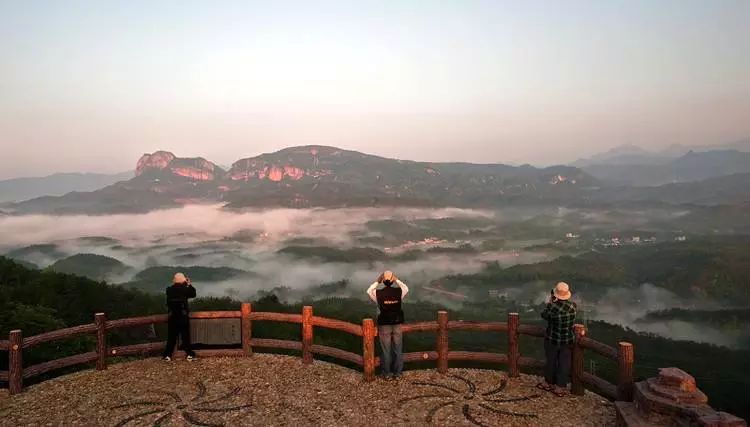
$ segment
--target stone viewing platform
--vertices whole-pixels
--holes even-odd
[[[534,387],[541,378],[523,374],[511,379],[502,371],[470,369],[449,369],[445,375],[432,370],[407,370],[400,381],[365,381],[358,371],[321,361],[306,364],[298,357],[254,353],[253,357],[225,357],[203,358],[191,363],[180,359],[170,363],[154,358],[112,365],[103,371],[89,370],[63,376],[27,387],[23,393],[0,397],[0,426],[39,425],[124,426],[234,426],[238,425],[359,426],[382,425],[399,426],[441,425],[468,426],[598,426],[615,424],[614,404],[594,393],[560,398]]]
[[[623,427],[656,426],[696,426],[719,427],[746,427],[747,423],[743,420],[730,414],[713,410],[708,404],[708,397],[698,389],[694,378],[682,370],[673,367],[660,369],[658,377],[636,383],[634,389],[634,402],[616,402],[617,412],[617,425]]]
[[[0,381],[9,385],[0,403],[0,425],[186,425],[209,426],[240,425],[470,425],[597,426],[601,425],[642,426],[747,426],[744,420],[711,409],[692,377],[677,368],[662,368],[658,378],[634,383],[634,345],[619,341],[616,348],[588,337],[584,325],[574,324],[575,342],[572,350],[570,395],[558,397],[535,387],[541,378],[521,373],[521,367],[537,373],[544,361],[520,354],[520,339],[537,339],[540,345],[545,333],[541,326],[521,323],[519,313],[507,313],[507,322],[481,322],[449,319],[448,311],[438,311],[436,320],[402,324],[402,333],[431,332],[435,334],[435,350],[404,353],[405,363],[435,361],[435,369],[407,371],[402,380],[395,382],[376,380],[376,369],[381,362],[376,354],[376,328],[372,319],[365,319],[359,324],[314,315],[312,306],[303,306],[301,314],[252,311],[251,303],[242,303],[239,311],[191,312],[190,319],[237,328],[240,332],[227,347],[197,350],[198,362],[184,362],[184,352],[176,352],[177,363],[151,358],[134,362],[123,362],[123,358],[143,358],[163,351],[164,341],[113,346],[110,335],[121,329],[151,327],[168,321],[164,314],[109,320],[105,313],[95,313],[94,322],[25,337],[22,330],[10,331],[8,340],[0,340],[0,351],[8,351],[8,371],[0,371]],[[35,346],[79,336],[91,336],[93,350],[31,365],[24,362],[24,353]],[[504,332],[507,353],[450,350],[450,331]],[[255,337],[252,329],[256,321],[299,324],[300,341]],[[348,350],[316,343],[315,338],[318,329],[338,330],[361,340],[361,352],[350,345]],[[614,384],[584,369],[585,352],[592,352],[618,366]],[[95,368],[28,386],[28,381],[54,371],[84,364]],[[449,368],[452,361],[501,365],[506,371]],[[299,352],[302,358],[257,354],[256,347]],[[342,360],[362,371],[345,368],[315,359],[316,355]]]

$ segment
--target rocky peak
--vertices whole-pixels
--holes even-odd
[[[333,153],[341,151],[333,147],[317,146],[301,146],[288,148],[274,153],[261,155],[256,157],[242,159],[234,163],[229,172],[229,176],[233,181],[268,180],[276,182],[287,180],[297,181],[307,176],[317,177],[326,173],[319,170],[319,157],[321,153]]]
[[[144,154],[138,162],[136,170],[136,176],[139,176],[148,171],[157,171],[168,172],[175,175],[201,181],[212,181],[221,178],[223,174],[223,170],[211,162],[203,158],[178,158],[173,153],[164,151],[158,151],[151,154]]]
[[[136,176],[139,176],[148,170],[164,170],[176,157],[173,153],[165,151],[157,151],[152,154],[145,153],[138,161],[136,169]]]

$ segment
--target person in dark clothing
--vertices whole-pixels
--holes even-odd
[[[559,282],[552,291],[547,304],[540,316],[547,321],[544,346],[546,359],[545,370],[545,382],[537,384],[538,388],[552,392],[559,396],[564,396],[567,392],[567,386],[570,374],[572,347],[575,339],[573,331],[573,327],[576,317],[577,308],[575,303],[569,300],[572,296],[567,283]]]
[[[191,342],[189,320],[189,308],[188,299],[196,297],[196,291],[189,279],[182,273],[177,273],[174,277],[172,286],[166,288],[166,299],[168,310],[168,337],[166,347],[163,354],[164,361],[171,361],[178,334],[179,334],[182,346],[187,355],[186,359],[190,361],[194,360],[196,356],[191,347]]]
[[[368,295],[378,306],[377,322],[378,326],[378,334],[382,352],[381,365],[381,374],[384,379],[389,380],[393,378],[399,378],[403,369],[403,354],[401,325],[404,321],[404,314],[402,308],[402,302],[408,291],[408,287],[390,271],[385,271],[367,290]],[[384,284],[383,288],[378,289],[380,284]]]

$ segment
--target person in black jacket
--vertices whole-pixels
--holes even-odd
[[[381,365],[381,374],[384,379],[389,380],[393,378],[399,379],[403,369],[402,336],[401,325],[404,321],[404,314],[402,308],[402,302],[408,291],[408,287],[390,271],[386,271],[367,289],[367,294],[378,306],[378,314],[377,321],[379,338],[382,352]],[[380,284],[384,284],[383,288],[378,289]]]
[[[167,344],[163,354],[164,361],[171,361],[178,334],[180,335],[182,345],[182,349],[186,352],[188,361],[192,361],[196,356],[191,347],[190,329],[189,322],[189,308],[188,299],[196,297],[196,291],[189,279],[182,273],[178,273],[174,276],[172,286],[166,287],[166,299],[168,310],[168,335]]]

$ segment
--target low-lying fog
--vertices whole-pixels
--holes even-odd
[[[482,230],[531,219],[541,214],[548,218],[562,218],[573,213],[566,209],[553,209],[542,212],[517,209],[494,211],[455,209],[378,208],[293,210],[289,209],[229,211],[217,206],[195,206],[130,215],[86,216],[51,216],[37,215],[0,217],[0,253],[16,253],[14,257],[44,268],[68,256],[84,253],[101,255],[119,260],[128,267],[103,277],[112,284],[132,282],[138,273],[150,267],[169,266],[229,267],[250,274],[209,282],[194,281],[202,295],[252,297],[259,291],[285,286],[301,297],[306,290],[322,284],[348,280],[347,293],[358,294],[384,269],[390,269],[418,288],[444,276],[458,273],[469,274],[480,271],[486,263],[495,261],[504,267],[516,264],[541,262],[559,256],[559,252],[525,248],[546,243],[544,239],[510,239],[500,248],[482,248]],[[679,321],[654,322],[641,320],[648,312],[673,308],[696,308],[695,302],[685,301],[668,291],[649,285],[636,289],[611,289],[596,301],[586,301],[586,295],[578,295],[591,317],[676,339],[687,339],[734,347],[740,337],[708,326]],[[385,259],[365,260],[319,259],[315,257],[318,247],[342,250],[369,247],[385,252]],[[549,283],[505,289],[506,298],[521,301],[542,301],[547,295]],[[420,224],[425,237],[413,241],[399,230],[389,233],[389,223],[376,228],[367,222],[384,220]],[[581,230],[611,221],[624,221],[628,216],[621,213],[581,212]],[[481,249],[470,251],[426,251],[430,248],[459,248],[466,243]],[[278,251],[291,247],[310,247],[310,253],[289,255]],[[645,223],[648,214],[629,216],[632,224]],[[414,292],[412,298],[435,298],[431,292]],[[466,233],[470,229],[477,231],[465,240],[449,237]],[[400,254],[419,251],[417,256],[400,258]],[[161,282],[166,287],[171,277],[166,273]],[[660,219],[675,214],[662,212],[657,214]],[[451,219],[447,223],[425,221]],[[704,302],[699,308],[709,307],[711,302]],[[429,238],[434,229],[436,238]]]
[[[446,218],[470,219],[475,218],[503,221],[497,212],[455,209],[371,209],[301,210],[283,209],[235,212],[222,209],[218,206],[194,206],[134,215],[80,216],[51,216],[37,215],[0,218],[0,233],[2,237],[2,252],[35,244],[55,244],[54,250],[27,251],[22,258],[43,268],[64,257],[79,253],[97,254],[117,259],[131,268],[127,273],[108,278],[111,283],[128,282],[139,271],[152,266],[186,266],[229,267],[254,273],[258,278],[215,282],[203,288],[204,294],[223,295],[230,288],[233,295],[250,296],[260,290],[282,286],[298,289],[346,279],[355,284],[369,285],[382,269],[388,268],[398,272],[402,277],[427,281],[458,272],[470,273],[480,270],[486,261],[497,261],[507,265],[524,262],[535,262],[548,258],[542,253],[500,251],[469,255],[457,254],[426,253],[415,260],[386,262],[321,262],[312,258],[300,259],[276,252],[284,247],[297,246],[300,240],[312,246],[324,246],[339,249],[368,246],[357,239],[399,238],[368,229],[367,221],[387,219],[405,221]],[[403,248],[380,245],[368,245],[393,255],[412,249],[425,249],[436,246],[447,247],[456,246],[455,241],[439,240],[434,243],[421,242]]]

